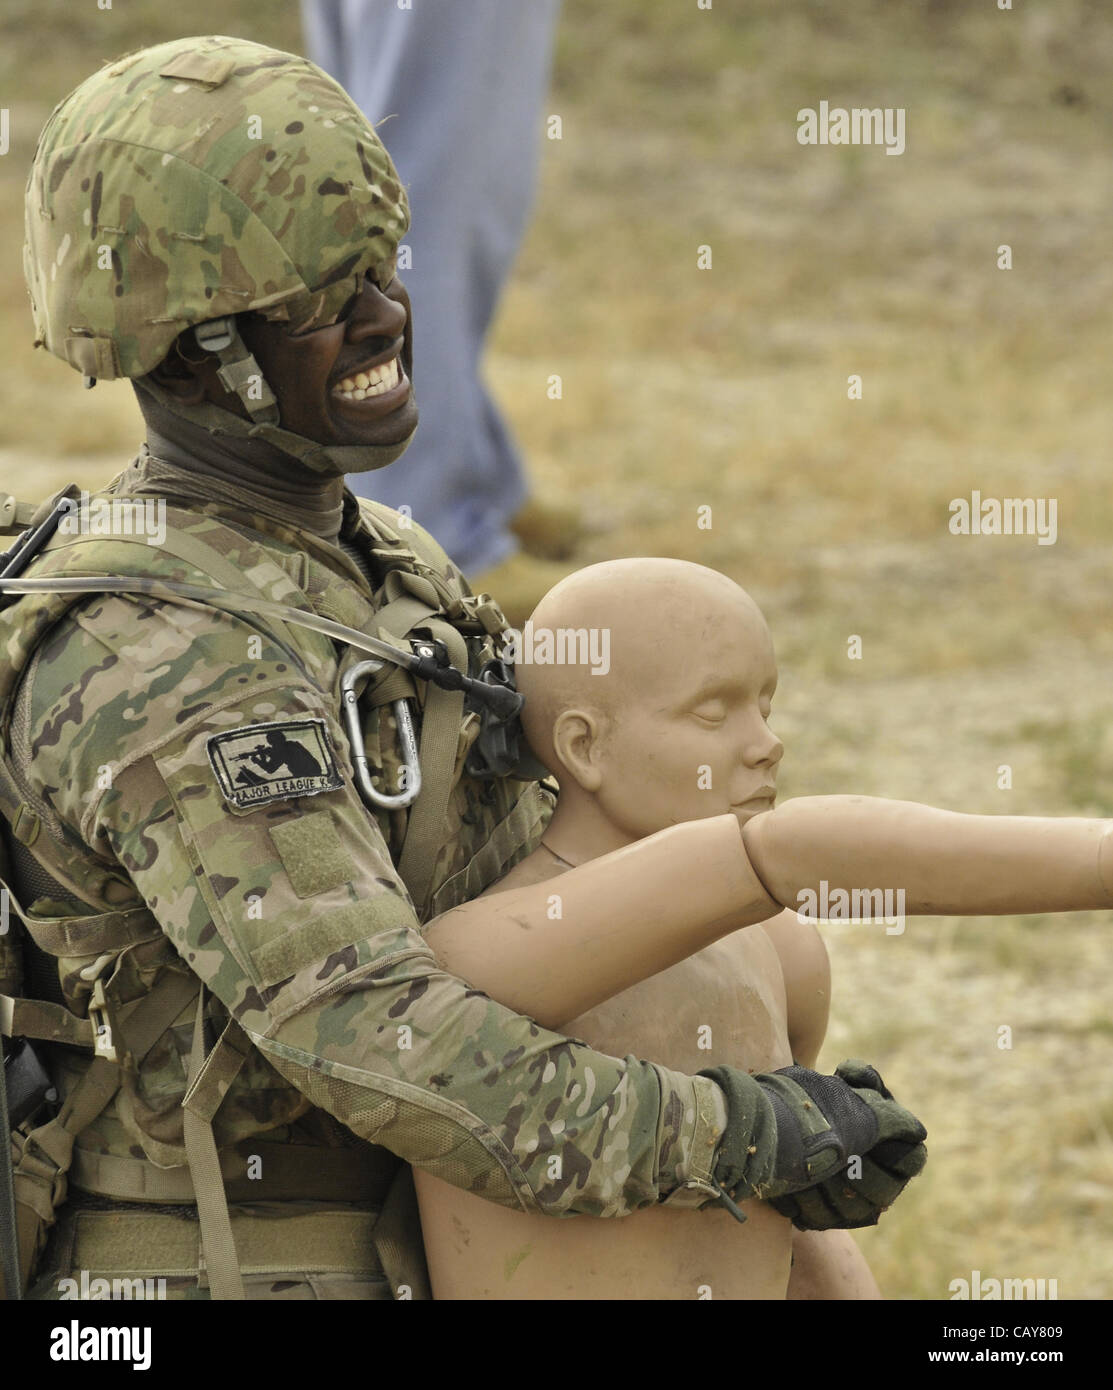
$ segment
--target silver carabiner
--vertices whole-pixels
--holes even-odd
[[[356,783],[361,796],[370,809],[394,810],[407,808],[415,801],[421,791],[421,777],[418,746],[411,715],[405,698],[392,702],[402,750],[402,772],[404,779],[404,790],[394,795],[384,794],[376,789],[371,779],[369,761],[366,755],[358,701],[354,689],[355,682],[363,675],[374,673],[382,669],[385,662],[373,659],[353,665],[341,679],[341,698],[353,759]]]

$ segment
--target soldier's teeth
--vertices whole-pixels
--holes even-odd
[[[397,356],[388,362],[343,380],[332,390],[343,399],[358,400],[379,395],[391,390],[398,385],[400,378],[399,361]]]

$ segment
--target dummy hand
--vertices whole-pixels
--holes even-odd
[[[733,1203],[748,1197],[764,1198],[801,1229],[850,1228],[873,1224],[926,1162],[924,1126],[894,1100],[876,1071],[863,1062],[843,1062],[832,1078],[798,1066],[752,1077],[727,1066],[703,1072],[725,1090],[730,1115],[716,1164],[715,1179]]]

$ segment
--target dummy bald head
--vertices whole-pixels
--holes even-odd
[[[630,558],[608,561],[581,569],[561,581],[543,598],[531,617],[532,633],[584,630],[602,632],[609,638],[609,668],[604,672],[584,661],[565,664],[517,664],[517,686],[526,698],[522,723],[531,748],[542,763],[559,777],[568,769],[552,733],[562,713],[579,710],[595,718],[595,734],[602,737],[629,711],[648,702],[663,703],[698,671],[714,675],[725,644],[748,657],[773,656],[767,630],[758,606],[734,581],[713,570],[691,562],[667,558]]]

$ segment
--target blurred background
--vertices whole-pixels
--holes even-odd
[[[1024,0],[1011,11],[947,0],[728,3],[565,0],[548,111],[562,117],[562,139],[543,141],[539,204],[495,333],[487,374],[541,487],[579,500],[607,529],[580,548],[579,564],[618,555],[668,554],[718,567],[748,587],[769,617],[782,671],[773,724],[785,742],[783,795],[856,792],[1000,814],[1113,815],[1113,626],[1110,622],[1110,293],[1113,286],[1113,13],[1099,0]],[[888,1298],[946,1298],[953,1278],[1056,1278],[1061,1299],[1113,1296],[1113,1017],[1110,1010],[1110,914],[998,920],[917,919],[892,937],[879,925],[829,925],[834,1017],[820,1067],[864,1056],[929,1127],[930,1167],[862,1244]],[[86,393],[76,372],[31,346],[32,326],[21,272],[22,192],[38,133],[55,103],[102,61],[164,39],[218,31],[302,52],[298,6],[231,0],[117,0],[110,11],[68,0],[5,0],[0,49],[0,103],[10,108],[10,149],[0,161],[0,489],[35,500],[71,480],[93,488],[123,468],[143,436],[129,385],[107,382]],[[797,110],[834,105],[906,108],[906,151],[797,144]],[[948,503],[977,489],[986,497],[1056,497],[1059,539],[950,535]],[[1012,246],[1013,270],[997,269],[998,245]],[[847,399],[849,375],[862,375],[862,400]],[[547,397],[550,375],[562,377],[562,399]]]

